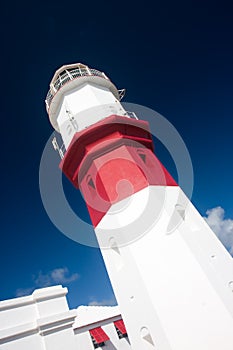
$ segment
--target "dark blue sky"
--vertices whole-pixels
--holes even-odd
[[[232,186],[233,170],[232,153],[233,105],[233,4],[229,1],[185,1],[123,2],[65,2],[57,1],[37,2],[14,2],[2,4],[1,19],[2,36],[1,71],[2,122],[1,133],[1,247],[0,261],[1,277],[0,299],[12,298],[26,290],[61,281],[69,288],[69,302],[72,307],[82,303],[99,302],[112,302],[112,293],[99,251],[78,244],[68,239],[53,226],[44,210],[39,193],[38,174],[41,155],[47,141],[53,130],[48,121],[44,103],[51,77],[57,68],[66,63],[81,62],[105,72],[119,88],[126,88],[127,92],[124,101],[136,103],[152,108],[163,115],[176,127],[186,144],[192,159],[195,179],[193,201],[203,216],[207,209],[219,206],[225,209],[226,217],[233,218]],[[169,167],[169,158],[158,144],[157,148],[161,161]],[[75,201],[73,191],[69,189],[73,201]],[[81,210],[86,216],[84,205]],[[76,202],[81,202],[78,194]]]

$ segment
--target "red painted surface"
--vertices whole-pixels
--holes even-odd
[[[79,187],[84,196],[93,225],[96,226],[112,205],[124,199],[150,185],[175,186],[177,185],[174,180],[152,152],[153,148],[152,139],[148,129],[148,123],[117,116],[111,116],[89,128],[75,135],[70,146],[67,151],[61,165],[63,171],[74,185],[75,187]]]
[[[108,340],[109,340],[109,338],[107,334],[105,333],[101,327],[98,327],[90,330],[89,331],[91,335],[95,340],[98,344],[102,343]]]
[[[153,150],[153,145],[147,122],[132,119],[116,115],[112,115],[97,123],[75,134],[69,147],[60,165],[60,167],[65,174],[77,189],[79,185],[77,180],[80,170],[81,163],[89,157],[91,163],[93,158],[110,150],[118,147],[124,138],[130,143],[131,142],[138,143]]]
[[[80,180],[80,188],[84,196],[93,225],[96,226],[110,208],[112,204],[116,203],[124,199],[150,185],[176,186],[176,183],[151,150],[142,147],[138,148],[124,144],[116,149],[92,160],[91,164],[87,163],[87,168],[84,161],[83,166],[86,175]]]
[[[123,335],[127,334],[127,333],[123,320],[117,320],[119,321],[115,321],[114,324],[115,325],[118,330],[119,328],[119,330]]]

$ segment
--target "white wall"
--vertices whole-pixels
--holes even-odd
[[[60,286],[37,289],[30,296],[12,299],[0,302],[0,350],[76,350],[80,349],[93,350],[94,348],[89,330],[100,326],[106,332],[110,339],[103,348],[103,350],[127,350],[132,348],[126,338],[119,339],[114,325],[114,321],[121,319],[118,307],[108,307],[82,306],[75,310],[69,310],[66,298],[67,289]]]
[[[233,304],[232,291],[228,284],[233,280],[233,260],[221,243],[178,186],[150,186],[134,194],[132,200],[127,199],[113,206],[100,222],[95,230],[101,246],[105,246],[114,240],[115,244],[111,249],[102,249],[103,256],[122,315],[126,325],[133,349],[166,349],[179,350],[183,349],[196,350],[231,350],[233,342]],[[129,244],[121,246],[122,240],[127,231],[137,232],[139,226],[139,232],[146,233]],[[147,226],[151,218],[155,218],[153,226]],[[158,204],[162,210],[159,214]],[[140,222],[135,220],[141,216]],[[161,195],[165,189],[165,196]]]
[[[24,336],[17,337],[13,338],[12,336],[11,340],[2,342],[0,341],[0,349],[3,350],[45,350],[43,343],[39,334],[33,334],[29,335],[27,334]]]
[[[67,148],[73,137],[76,132],[80,131],[93,124],[113,114],[124,115],[125,111],[120,103],[113,94],[107,87],[97,85],[89,83],[85,83],[72,90],[65,92],[64,93],[60,103],[60,107],[57,110],[57,115],[56,117],[62,138],[66,147]],[[70,115],[73,119],[73,122],[70,121]]]
[[[59,286],[35,290],[30,296],[13,299],[0,302],[0,349],[5,350],[42,350],[65,349],[67,344],[69,345],[69,350],[75,350],[76,346],[74,338],[72,326],[76,316],[76,310],[69,311],[66,299],[67,289]]]
[[[132,348],[129,342],[128,338],[119,339],[114,323],[116,321],[121,319],[120,311],[118,306],[111,307],[85,306],[80,306],[77,310],[77,317],[75,323],[73,327],[76,338],[77,347],[78,349],[93,350],[94,348],[89,331],[89,330],[97,327],[101,327],[111,340],[106,341],[104,347],[100,347],[97,349],[110,350],[128,350]]]

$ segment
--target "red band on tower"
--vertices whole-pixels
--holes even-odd
[[[96,226],[113,204],[122,200],[150,185],[171,186],[176,186],[177,184],[153,153],[153,145],[147,122],[135,120],[119,116],[113,115],[98,123],[80,132],[76,133],[60,165],[63,171],[76,188],[80,188],[84,196],[93,225]]]

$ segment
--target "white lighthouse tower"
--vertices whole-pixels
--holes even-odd
[[[167,350],[233,350],[233,262],[231,257],[170,175],[153,153],[153,143],[147,122],[131,118],[119,102],[122,94],[108,78],[105,74],[80,63],[61,67],[55,74],[51,82],[46,104],[51,124],[61,134],[66,150],[60,166],[75,187],[80,189],[85,199],[112,285],[127,331],[131,345],[134,350],[150,349]]]

